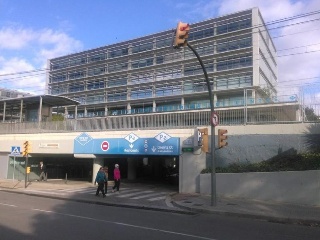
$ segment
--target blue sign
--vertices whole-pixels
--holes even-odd
[[[20,147],[18,146],[11,146],[11,155],[20,155],[21,154],[20,149]]]
[[[173,155],[175,156],[180,154],[180,138],[172,137],[167,134],[163,132],[152,138],[139,138],[135,133],[131,133],[124,138],[112,138],[92,139],[92,137],[90,141],[79,141],[79,137],[84,135],[82,134],[74,140],[74,154],[107,154],[134,155]],[[87,142],[84,144],[82,143]]]

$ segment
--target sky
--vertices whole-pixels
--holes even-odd
[[[171,29],[175,29],[178,21],[186,22],[190,24],[258,6],[269,29],[277,51],[278,59],[278,68],[279,94],[289,94],[300,86],[312,86],[310,91],[316,91],[313,96],[319,96],[320,80],[320,0],[174,0],[91,0],[0,0],[0,88],[5,88],[32,93],[37,95],[46,93],[46,78],[45,71],[48,59],[95,48]],[[290,17],[296,17],[305,13],[306,17],[295,18],[289,21]],[[276,24],[269,24],[281,20],[287,20]]]

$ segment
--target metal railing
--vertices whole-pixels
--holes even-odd
[[[8,123],[0,123],[0,134],[42,133],[47,132],[96,131],[131,130],[138,129],[142,130],[153,129],[192,128],[199,126],[209,126],[211,115],[210,109],[200,109],[198,110],[190,110],[161,113],[137,114],[116,116],[112,116],[88,118],[74,119],[67,119],[63,121],[24,122]],[[259,107],[251,106],[231,109],[227,108],[216,109],[219,119],[219,125],[235,125],[258,124],[271,124],[305,122],[306,120],[310,122],[320,122],[319,116],[314,113],[310,115],[310,108],[306,118],[305,108],[295,103],[290,103],[287,105],[282,105],[266,104]],[[319,104],[316,109],[320,109]]]

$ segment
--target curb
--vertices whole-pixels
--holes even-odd
[[[193,207],[185,206],[174,201],[172,201],[173,206],[195,213],[200,213],[213,214],[225,216],[232,216],[236,217],[253,219],[262,220],[275,223],[291,224],[295,225],[299,225],[315,227],[320,227],[320,221],[316,220],[315,220],[293,219],[281,217],[268,216],[246,213],[242,213],[232,212],[217,210],[210,210],[202,208],[197,208]]]
[[[68,201],[75,202],[83,203],[92,204],[103,206],[119,207],[124,208],[138,209],[143,210],[167,212],[181,214],[188,215],[192,215],[196,214],[190,211],[189,211],[178,209],[169,209],[161,207],[149,206],[134,204],[124,204],[116,203],[104,202],[95,200],[83,199],[77,198],[79,199],[73,198],[68,198],[53,196],[41,195],[43,194],[29,193],[16,191],[14,190],[0,189],[0,191],[17,194],[20,194],[32,196],[45,198],[52,199]]]

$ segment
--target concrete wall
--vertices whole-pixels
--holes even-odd
[[[253,199],[267,201],[291,203],[295,204],[320,206],[320,170],[313,170],[311,171],[282,172],[244,173],[222,173],[216,174],[217,188],[217,196],[234,197],[238,198]],[[200,174],[200,193],[206,195],[211,195],[211,174]]]
[[[276,125],[257,125],[235,126],[220,126],[216,127],[216,136],[219,128],[223,128],[228,130],[228,146],[222,149],[216,150],[215,155],[216,166],[223,166],[233,162],[257,162],[271,158],[281,153],[295,151],[299,152],[308,150],[313,145],[318,144],[320,147],[320,124],[280,124]],[[8,164],[8,154],[10,154],[11,146],[19,146],[22,148],[24,141],[29,140],[32,146],[31,158],[40,157],[45,155],[66,154],[72,156],[73,152],[74,139],[83,132],[70,132],[68,133],[22,134],[12,134],[0,135],[0,178],[6,178],[7,172],[3,170],[2,166],[7,168]],[[179,191],[185,193],[193,193],[200,192],[200,173],[202,169],[211,166],[211,153],[205,153],[198,150],[194,152],[181,152],[179,156]],[[118,131],[88,132],[92,138],[123,138],[132,132],[139,137],[153,137],[162,132],[166,133],[173,137],[180,137],[180,147],[194,147],[193,138],[195,129],[166,129],[144,130]],[[201,128],[208,127],[210,133],[210,127],[206,126],[198,126]],[[211,137],[209,135],[209,147]]]

